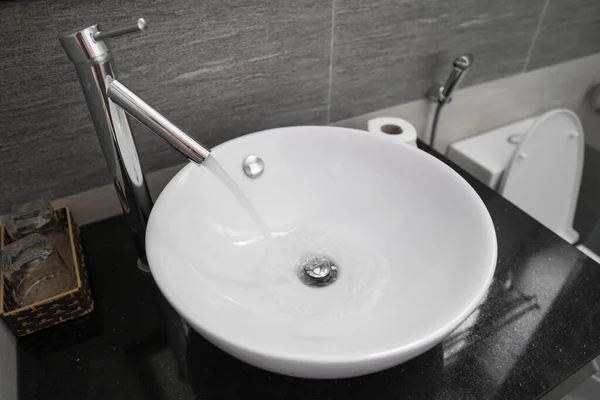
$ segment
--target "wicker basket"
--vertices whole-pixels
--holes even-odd
[[[9,326],[17,336],[23,336],[77,317],[90,313],[93,309],[94,304],[91,296],[89,283],[84,261],[83,252],[79,235],[79,230],[72,220],[69,207],[58,207],[56,212],[59,219],[64,225],[69,235],[73,257],[73,263],[77,280],[77,287],[67,292],[55,296],[29,306],[18,308],[9,294],[11,290],[11,284],[5,278],[0,270],[0,310],[0,316]],[[7,243],[8,239],[3,225],[0,225],[0,250]]]

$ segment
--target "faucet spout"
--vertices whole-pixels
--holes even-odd
[[[116,79],[108,77],[106,92],[111,101],[116,104],[164,140],[180,153],[196,164],[201,164],[206,158],[210,156],[210,150],[198,142],[193,139],[161,114],[141,99]]]

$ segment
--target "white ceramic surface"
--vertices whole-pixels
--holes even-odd
[[[564,109],[555,109],[547,112],[538,118],[533,125],[526,133],[521,143],[515,151],[512,161],[503,175],[499,190],[502,195],[541,223],[570,243],[577,242],[579,235],[573,228],[573,224],[582,174],[584,155],[584,133],[579,119],[574,112]]]
[[[449,167],[423,152],[387,137],[345,128],[329,127],[292,127],[265,131],[238,138],[214,148],[213,155],[245,192],[273,234],[274,239],[283,249],[281,254],[271,249],[233,196],[207,169],[190,164],[181,170],[162,192],[152,211],[147,232],[147,252],[152,273],[163,294],[192,327],[216,345],[239,359],[265,369],[294,376],[316,378],[337,378],[361,375],[397,365],[433,347],[467,318],[483,298],[492,279],[496,261],[497,247],[495,233],[488,211],[474,190]],[[329,255],[339,266],[339,279],[328,287],[316,288],[304,286],[296,276],[300,256],[306,253]],[[250,154],[257,154],[265,161],[265,173],[255,181],[243,175],[242,162]]]
[[[537,117],[531,117],[526,119],[503,126],[468,138],[451,144],[446,154],[448,158],[493,189],[498,191],[503,174],[510,164],[518,144],[509,138],[520,136],[521,140],[531,127],[535,124]]]
[[[576,114],[566,109],[555,109],[538,116],[507,125],[453,144],[449,148],[447,157],[487,185],[500,193],[506,198],[554,232],[570,243],[575,243],[580,235],[572,228],[582,175],[585,142],[583,129]],[[509,138],[517,135],[521,136],[520,142],[511,144]],[[590,250],[585,247],[584,253],[589,254]]]

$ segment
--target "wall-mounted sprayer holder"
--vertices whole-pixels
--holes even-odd
[[[458,88],[466,73],[473,63],[475,58],[470,54],[463,54],[456,58],[453,63],[452,69],[445,83],[443,84],[436,82],[432,85],[428,91],[427,96],[429,99],[437,104],[431,126],[429,138],[430,138],[430,146],[433,147],[440,113],[443,106],[451,102],[454,91]]]

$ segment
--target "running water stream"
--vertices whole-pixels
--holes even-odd
[[[264,221],[257,212],[252,203],[232,178],[222,167],[214,157],[210,156],[201,164],[214,174],[229,191],[233,194],[237,201],[239,203],[256,225],[261,235],[271,244],[274,242],[270,229],[266,225]]]

